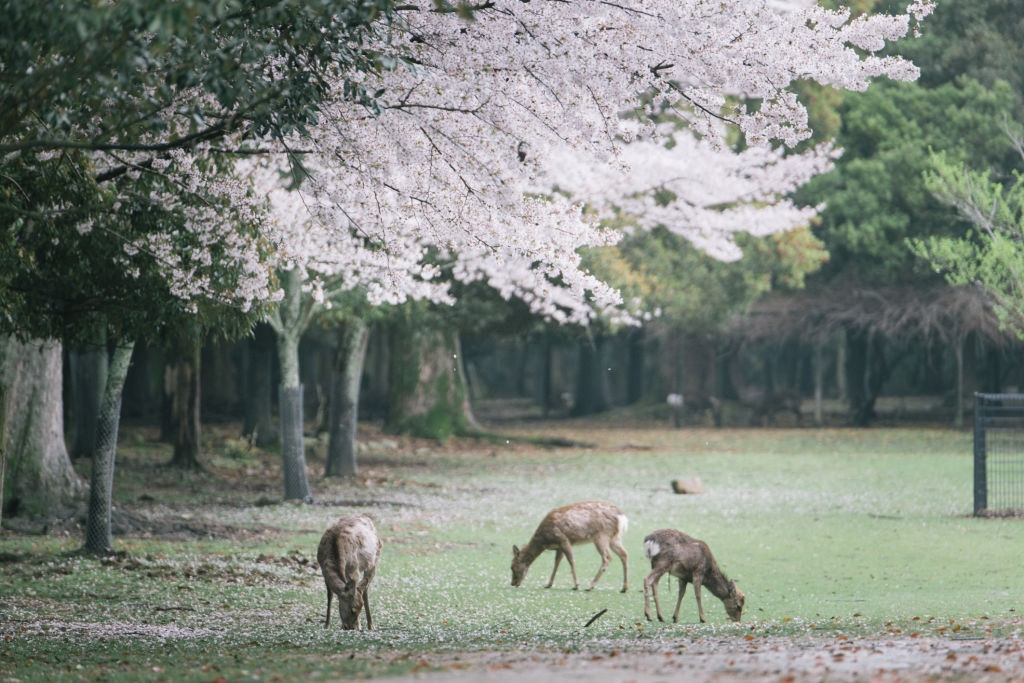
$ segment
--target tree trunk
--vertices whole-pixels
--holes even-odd
[[[964,376],[965,372],[964,367],[964,347],[967,342],[967,337],[959,337],[954,341],[955,349],[955,377],[954,426],[958,428],[962,427],[964,423]]]
[[[579,363],[578,367],[576,397],[572,412],[573,416],[582,416],[596,414],[609,410],[611,406],[609,387],[607,379],[607,363],[605,362],[606,342],[605,338],[596,338],[591,341],[586,341],[580,344]]]
[[[300,274],[294,269],[280,273],[284,294],[278,309],[281,324],[275,329],[280,370],[279,403],[281,449],[284,480],[284,496],[286,500],[313,501],[309,487],[305,456],[303,410],[302,402],[303,388],[300,381],[299,360],[299,343],[310,313],[303,305]]]
[[[645,383],[645,331],[643,327],[629,330],[626,334],[628,349],[628,375],[626,400],[629,405],[635,404],[643,399],[646,390]]]
[[[92,456],[92,467],[89,500],[83,550],[91,555],[105,555],[113,553],[111,517],[113,481],[122,392],[132,354],[133,344],[126,343],[116,347],[110,361],[108,374],[99,416],[96,448]]]
[[[68,355],[72,406],[71,412],[73,438],[70,453],[72,459],[90,457],[95,447],[97,422],[107,374],[108,356],[104,335],[102,341],[97,339],[97,346],[71,350]]]
[[[868,333],[858,329],[851,329],[847,331],[845,350],[845,363],[846,387],[851,423],[856,426],[866,426],[873,416],[873,402],[869,402],[867,389],[869,372],[869,344]]]
[[[284,480],[284,499],[310,501],[312,497],[308,482],[305,457],[303,410],[302,398],[304,389],[299,381],[298,372],[299,345],[298,338],[287,335],[278,335],[278,350],[282,373],[278,400],[279,406],[281,449]]]
[[[847,330],[847,389],[849,396],[851,412],[851,422],[856,426],[868,426],[877,416],[875,405],[882,388],[889,375],[889,370],[885,356],[884,342],[880,335],[860,330]]]
[[[416,315],[407,308],[402,317],[392,328],[392,335],[389,396],[389,410],[386,427],[389,431],[408,433],[418,436],[442,440],[456,434],[480,430],[472,414],[468,399],[458,336],[455,331],[441,329],[424,321],[425,315]]]
[[[64,440],[61,345],[55,341],[31,340],[23,343],[8,336],[0,339],[0,383],[7,394],[5,468],[3,500],[6,514],[30,517],[63,517],[82,492],[83,483],[73,469]]]
[[[173,454],[169,466],[183,470],[201,470],[201,442],[200,397],[201,345],[198,339],[191,339],[181,343],[173,356],[173,360],[166,370],[166,388],[170,401],[170,420]]]
[[[273,399],[273,360],[275,337],[272,328],[265,323],[260,323],[255,326],[252,337],[244,341],[241,366],[242,397],[244,413],[243,435],[250,438],[255,445],[264,446],[278,442],[278,433],[272,415]]]
[[[551,340],[551,335],[549,331],[545,330],[541,342],[541,362],[539,365],[539,393],[542,409],[542,414],[545,419],[549,417],[553,403],[552,378],[552,362],[553,346]]]
[[[3,372],[2,353],[0,353],[0,528],[2,528],[4,505],[4,497],[6,486],[7,440],[7,430],[9,403],[9,393],[8,388],[3,376]]]
[[[847,376],[848,350],[847,339],[845,331],[840,330],[836,335],[836,379],[838,398],[842,401],[849,401],[849,395],[847,383]]]
[[[357,433],[359,392],[370,329],[364,320],[356,318],[344,323],[339,330],[335,362],[331,373],[328,424],[329,440],[325,476],[352,476],[358,473],[357,456]]]
[[[824,380],[824,374],[825,366],[823,344],[819,341],[815,341],[813,348],[814,399],[814,417],[815,425],[819,427],[824,425],[823,406]]]

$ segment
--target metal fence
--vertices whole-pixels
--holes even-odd
[[[1024,394],[986,394],[976,393],[974,411],[974,515],[981,516],[1024,515]]]

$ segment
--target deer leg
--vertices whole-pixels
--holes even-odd
[[[331,610],[333,595],[330,589],[328,587],[327,592],[327,610],[324,625],[325,629],[330,626],[331,616]]]
[[[563,555],[563,551],[559,548],[557,548],[556,551],[553,571],[551,575],[550,579],[545,588],[551,588],[553,585],[557,571]]]
[[[649,600],[651,594],[653,594],[656,611],[659,621],[664,621],[660,609],[657,592],[657,586],[664,571],[655,568],[644,580],[644,589],[645,605],[644,614],[648,621],[651,621]]]
[[[694,577],[693,583],[698,609],[699,618],[701,623],[706,623],[706,621],[702,606],[701,593],[701,583],[702,579],[699,577]]]
[[[569,564],[573,579],[573,590],[578,590],[579,582],[574,560],[574,556],[572,546],[568,539],[563,538],[561,542],[562,544],[562,552],[565,556]]]
[[[678,623],[678,618],[682,601],[685,593],[687,581],[681,578],[679,580],[679,588],[676,606],[673,615],[673,623]]]
[[[370,630],[374,630],[373,622],[370,607],[368,586],[364,586],[361,590],[366,615],[367,629]]]
[[[587,590],[592,590],[596,585],[610,563],[611,555],[607,540],[599,538],[600,539],[595,540],[595,545],[602,559],[602,563],[595,577]]]
[[[611,550],[616,553],[622,562],[624,575],[623,580],[623,587],[621,592],[625,594],[628,590],[628,563],[627,565],[628,554],[622,544],[620,537],[617,536],[611,540]]]

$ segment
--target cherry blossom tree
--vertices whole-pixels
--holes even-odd
[[[578,248],[613,243],[619,236],[597,223],[602,211],[625,210],[641,217],[641,226],[665,225],[721,259],[740,255],[730,236],[740,230],[762,235],[807,223],[815,211],[794,207],[783,196],[815,173],[827,169],[832,152],[825,146],[789,156],[783,151],[810,136],[806,112],[792,89],[797,78],[845,89],[863,89],[877,75],[911,81],[918,69],[899,57],[875,55],[890,41],[900,39],[932,10],[928,0],[913,1],[904,14],[863,16],[796,3],[653,0],[629,3],[488,1],[471,7],[421,0],[402,4],[378,39],[381,69],[359,72],[357,83],[375,96],[372,107],[339,97],[327,103],[308,137],[291,141],[287,150],[303,171],[301,190],[290,205],[301,208],[304,248],[294,242],[284,262],[294,269],[292,287],[323,298],[327,276],[349,288],[362,283],[371,301],[396,303],[414,297],[446,298],[440,270],[463,282],[484,281],[504,296],[522,298],[535,313],[558,322],[585,324],[596,316],[630,319],[617,292],[581,267]],[[653,124],[667,110],[683,123],[683,130]],[[748,149],[734,153],[727,140],[741,135]],[[642,103],[646,109],[639,118],[622,116]],[[600,211],[582,212],[584,202]]]
[[[441,271],[463,282],[484,281],[504,296],[522,298],[539,315],[563,323],[586,323],[598,315],[627,320],[618,292],[580,267],[578,248],[612,243],[618,236],[582,210],[584,202],[602,209],[637,200],[650,221],[662,221],[720,256],[734,256],[729,235],[736,223],[712,219],[715,210],[730,207],[746,229],[769,232],[808,218],[782,203],[772,219],[758,210],[777,202],[787,182],[755,186],[787,168],[794,179],[819,169],[827,155],[823,149],[795,157],[791,165],[767,149],[775,145],[791,147],[808,136],[807,113],[792,90],[796,79],[861,90],[879,75],[908,81],[918,75],[913,65],[899,57],[877,55],[932,10],[930,0],[913,0],[901,14],[857,17],[800,3],[718,0],[487,0],[477,5],[415,0],[401,3],[277,3],[254,14],[222,12],[194,1],[137,13],[131,3],[114,3],[93,15],[65,15],[74,50],[87,51],[97,79],[80,78],[90,88],[74,105],[82,84],[37,88],[59,70],[67,50],[54,42],[37,70],[30,44],[0,33],[8,63],[23,76],[24,93],[43,92],[45,113],[19,103],[2,130],[4,181],[18,198],[57,153],[60,162],[73,151],[83,172],[61,201],[39,199],[16,205],[12,219],[21,229],[38,218],[40,207],[59,207],[65,219],[52,225],[86,232],[105,224],[124,202],[116,193],[97,191],[114,178],[131,183],[156,175],[168,181],[147,199],[158,198],[173,210],[186,196],[230,197],[246,215],[254,205],[244,186],[221,185],[222,172],[208,161],[225,152],[290,158],[292,179],[301,179],[302,230],[289,230],[277,212],[257,232],[233,229],[214,201],[201,218],[152,223],[146,235],[124,239],[121,253],[110,255],[131,275],[143,256],[186,309],[214,300],[243,310],[282,295],[268,273],[275,269],[283,286],[281,330],[299,330],[306,319],[300,294],[324,300],[329,280],[363,288],[370,303],[401,302],[409,297],[445,301]],[[693,199],[712,188],[710,172],[690,176],[699,182],[677,196],[678,213],[669,214],[658,203],[624,195],[625,183],[571,186],[571,195],[552,191],[571,168],[610,168],[627,179],[646,158],[631,167],[625,150],[636,139],[665,144],[665,132],[647,121],[641,125],[621,113],[635,110],[642,96],[650,115],[671,110],[699,142],[693,157],[680,156],[690,174],[701,144],[730,158],[729,135],[742,137],[747,147],[759,149],[731,167],[750,184],[721,196],[721,203]],[[92,20],[115,34],[119,51],[89,52]],[[107,60],[126,51],[144,49],[140,59],[152,69],[115,68]],[[0,90],[5,102],[22,96],[13,90]],[[201,202],[185,202],[200,218]],[[651,182],[628,186],[640,194]]]

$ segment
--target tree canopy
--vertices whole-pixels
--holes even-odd
[[[930,165],[930,151],[943,151],[974,164],[1003,166],[1014,152],[1002,130],[1004,118],[1013,105],[1015,93],[1002,81],[990,89],[973,80],[962,77],[955,82],[927,89],[917,84],[879,83],[864,93],[848,94],[839,109],[843,123],[836,142],[844,150],[835,170],[812,180],[798,195],[808,203],[827,202],[816,231],[829,252],[829,262],[823,272],[824,277],[855,276],[866,283],[890,284],[935,276],[907,249],[906,240],[915,236],[962,234],[966,226],[954,211],[934,200],[925,188],[923,174]]]

